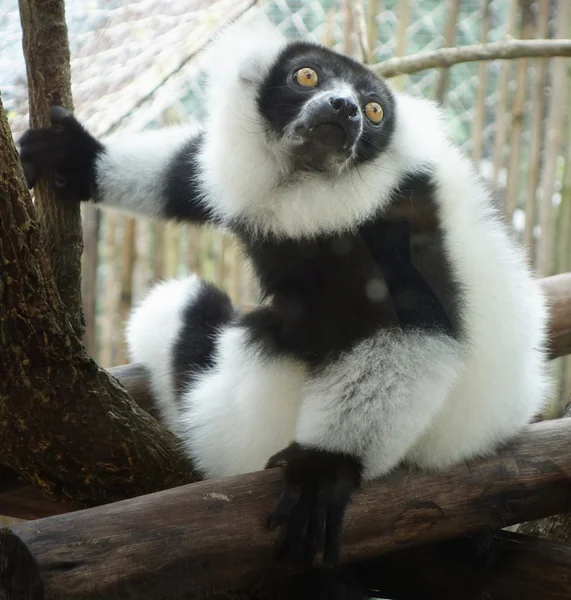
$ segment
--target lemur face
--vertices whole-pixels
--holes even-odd
[[[294,169],[313,172],[333,172],[374,159],[388,146],[394,128],[395,108],[392,93],[383,81],[357,62],[317,45],[305,42],[289,43],[281,53],[262,84],[257,99],[259,110],[267,122],[272,133],[288,154]]]

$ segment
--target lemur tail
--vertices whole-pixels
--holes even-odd
[[[179,419],[178,400],[181,391],[192,382],[192,378],[212,364],[215,340],[222,327],[233,320],[235,312],[229,297],[222,291],[194,275],[179,279],[167,280],[154,286],[140,304],[132,312],[126,325],[126,336],[130,360],[144,365],[150,374],[151,386],[163,423],[177,433]]]

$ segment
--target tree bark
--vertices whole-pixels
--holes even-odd
[[[49,109],[51,105],[58,104],[73,112],[71,90],[70,55],[65,17],[65,0],[19,0],[20,13],[23,35],[23,45],[28,80],[31,127],[50,126]],[[80,204],[58,202],[55,196],[54,188],[46,178],[35,185],[36,204],[46,251],[60,297],[67,310],[67,316],[74,334],[81,339],[84,329],[84,321],[81,294],[81,261],[83,246]]]
[[[190,467],[184,458],[174,437],[154,419],[136,405],[121,386],[87,356],[66,315],[66,310],[56,290],[46,254],[41,243],[41,229],[35,219],[35,211],[24,183],[22,169],[0,101],[0,266],[0,436],[1,462],[11,467],[53,498],[82,506],[98,504],[147,493],[193,480]]]
[[[61,600],[128,597],[132,600],[152,600],[199,599],[220,592],[301,572],[297,569],[285,567],[275,561],[274,546],[278,536],[268,530],[265,517],[278,499],[282,485],[279,468],[256,473],[206,481],[108,505],[13,526],[0,537],[0,553],[5,573],[27,573],[18,577],[20,598],[28,598],[32,584],[44,591],[46,597]],[[479,531],[498,522],[505,526],[571,509],[571,456],[568,452],[571,420],[562,419],[532,425],[520,438],[498,454],[464,464],[440,473],[425,473],[401,469],[380,480],[368,484],[355,495],[347,513],[340,560],[347,563]],[[5,583],[0,575],[0,598]]]
[[[540,520],[523,523],[517,527],[518,532],[550,540],[561,543],[571,544],[571,514],[558,514]],[[567,405],[564,418],[571,418],[571,402]]]

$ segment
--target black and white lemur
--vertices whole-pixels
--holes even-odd
[[[397,93],[364,66],[314,43],[287,40],[262,17],[228,27],[209,48],[206,114],[202,127],[151,131],[99,143],[65,110],[54,107],[52,128],[29,130],[21,140],[21,158],[30,187],[38,176],[49,176],[63,195],[150,217],[219,224],[237,236],[252,261],[265,301],[261,307],[240,315],[224,293],[194,275],[158,284],[131,314],[126,334],[132,360],[147,365],[164,422],[179,436],[196,467],[211,479],[284,464],[284,494],[268,521],[284,528],[286,548],[297,556],[311,557],[323,547],[326,561],[335,563],[344,511],[353,490],[364,480],[380,477],[402,463],[436,470],[490,452],[517,434],[542,407],[550,388],[546,365],[546,304],[523,256],[493,208],[490,193],[472,165],[449,140],[439,111],[431,102]]]

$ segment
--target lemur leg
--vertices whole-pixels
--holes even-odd
[[[303,390],[300,415],[293,444],[269,460],[268,467],[285,463],[285,488],[281,499],[268,521],[271,527],[284,526],[284,536],[281,548],[284,557],[304,562],[312,562],[317,551],[324,547],[324,562],[332,566],[337,562],[344,514],[353,492],[363,480],[382,476],[397,466],[440,409],[458,377],[462,367],[462,352],[458,342],[443,334],[385,330],[359,344],[336,361],[313,372]]]
[[[267,345],[256,339],[241,317],[221,331],[215,339],[214,364],[201,373],[187,388],[181,396],[181,416],[180,437],[195,466],[208,478],[229,476],[263,469],[270,456],[291,442],[295,432],[302,386],[306,373],[306,366],[296,359],[270,351]],[[253,313],[259,313],[265,309],[258,309]]]
[[[179,433],[180,416],[180,395],[201,372],[213,365],[216,338],[221,328],[233,320],[236,314],[229,297],[216,287],[200,279],[195,274],[185,278],[165,281],[156,285],[132,312],[127,324],[126,335],[131,361],[144,364],[151,376],[151,384],[163,422],[176,433]]]

